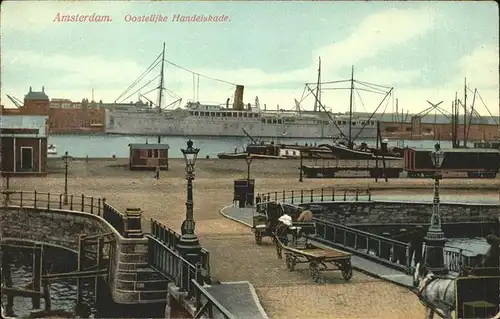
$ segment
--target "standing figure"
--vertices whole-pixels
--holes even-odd
[[[423,227],[420,225],[418,225],[413,233],[410,238],[409,253],[409,263],[410,267],[412,264],[412,260],[414,261],[413,265],[417,266],[416,265],[421,262],[422,258],[423,244],[424,238]]]
[[[158,180],[160,175],[160,169],[158,165],[155,170],[155,172],[154,179]]]

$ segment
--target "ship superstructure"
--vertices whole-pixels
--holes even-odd
[[[162,108],[161,104],[153,106],[149,99],[150,107],[140,108],[133,104],[128,107],[112,108],[106,109],[106,133],[115,134],[163,136],[209,136],[244,137],[246,132],[252,136],[269,139],[290,138],[333,139],[349,137],[349,140],[360,139],[374,139],[377,135],[377,120],[373,115],[369,117],[353,116],[351,107],[349,114],[333,113],[315,106],[319,103],[322,107],[320,100],[316,98],[314,111],[302,111],[299,104],[296,100],[295,110],[285,110],[278,108],[274,110],[268,110],[266,106],[261,108],[257,96],[253,105],[249,103],[244,103],[244,85],[235,85],[235,91],[233,99],[228,98],[225,103],[217,104],[209,104],[197,102],[189,102],[183,107],[178,107],[174,109]],[[163,90],[163,66],[160,81],[160,98]],[[165,60],[163,50],[161,63],[166,62],[174,64]],[[153,64],[160,64],[158,58]],[[193,76],[201,74],[193,72]]]

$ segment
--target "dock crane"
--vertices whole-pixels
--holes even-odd
[[[23,105],[23,103],[18,99],[14,97],[7,94],[6,95],[13,104],[18,108],[22,107]]]

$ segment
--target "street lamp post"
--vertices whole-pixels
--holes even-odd
[[[62,159],[65,165],[65,176],[64,193],[63,204],[66,205],[68,204],[68,164],[71,158],[68,154],[68,151],[66,151],[64,156],[62,156]]]
[[[303,164],[303,158],[302,151],[298,151],[300,152],[299,157],[300,155],[300,159],[299,176],[299,182],[303,182],[303,172],[302,168]]]
[[[250,196],[249,192],[250,184],[250,167],[252,162],[252,158],[250,153],[248,151],[247,156],[245,159],[247,164],[247,182],[246,195],[245,202],[247,207],[250,203],[250,199],[249,201]]]
[[[434,166],[436,168],[434,176],[434,190],[433,207],[430,226],[424,239],[426,244],[425,257],[424,263],[428,270],[435,274],[446,274],[448,270],[444,264],[444,248],[446,241],[441,226],[440,206],[439,189],[439,182],[442,176],[441,175],[440,169],[444,159],[445,154],[440,148],[440,144],[436,142],[434,151],[431,152],[431,159]]]
[[[185,160],[186,168],[187,191],[186,212],[185,220],[183,222],[181,226],[181,237],[177,247],[178,250],[184,258],[194,264],[196,264],[200,259],[201,246],[195,233],[195,225],[193,213],[193,190],[194,170],[196,159],[199,152],[199,148],[193,148],[193,142],[189,139],[186,149],[181,149]]]

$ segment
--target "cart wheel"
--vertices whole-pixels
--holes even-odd
[[[257,245],[261,245],[262,243],[262,233],[258,231],[256,231],[255,234],[255,240]]]
[[[319,268],[317,264],[313,262],[312,261],[309,265],[309,273],[311,277],[311,278],[315,283],[319,282],[320,276],[320,272]]]
[[[288,252],[285,256],[286,265],[288,270],[291,271],[293,271],[295,266],[295,262]]]
[[[353,274],[352,265],[350,261],[346,261],[343,265],[343,266],[341,270],[342,275],[345,280],[348,281],[351,279]]]

